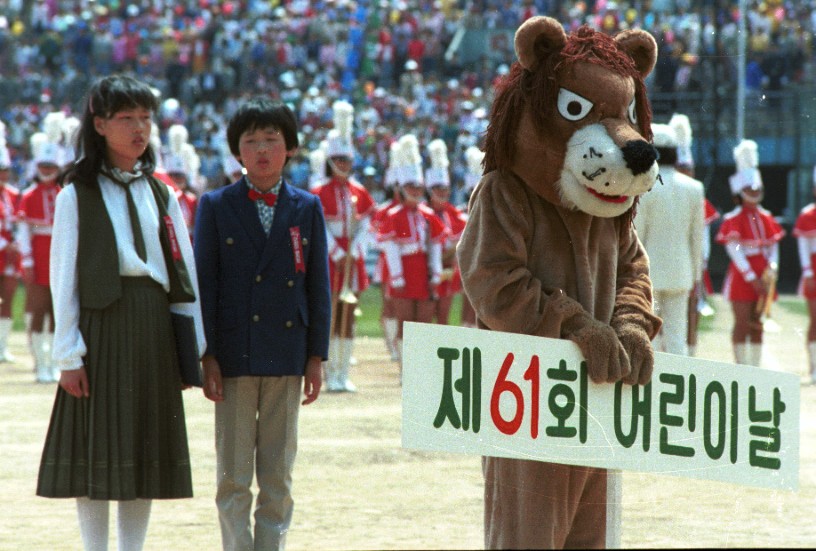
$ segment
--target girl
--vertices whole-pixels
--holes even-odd
[[[444,325],[448,325],[450,310],[454,296],[462,292],[461,278],[456,257],[456,246],[465,227],[466,217],[461,211],[450,203],[451,190],[448,169],[447,147],[444,141],[440,139],[435,139],[428,144],[427,149],[432,166],[426,170],[425,177],[426,186],[430,195],[429,205],[433,211],[443,222],[447,230],[447,238],[442,245],[442,267],[441,280],[437,290],[437,298],[435,305],[434,317],[437,323]]]
[[[732,338],[736,363],[760,366],[763,333],[762,313],[775,298],[772,288],[775,284],[778,272],[779,242],[786,233],[768,211],[759,206],[765,194],[758,166],[757,143],[751,140],[744,140],[733,150],[738,172],[730,177],[730,187],[736,201],[742,204],[726,215],[715,240],[724,245],[731,260],[723,287],[723,296],[731,301],[734,318]]]
[[[151,176],[156,157],[149,146],[151,118],[158,102],[149,87],[129,77],[114,75],[98,80],[90,90],[76,146],[79,160],[68,170],[63,181],[70,182],[58,195],[51,252],[51,270],[56,328],[53,357],[61,373],[40,467],[37,494],[44,497],[76,497],[81,537],[87,550],[107,549],[109,501],[118,501],[118,549],[141,550],[145,539],[152,499],[192,497],[192,488],[180,375],[171,325],[170,302],[175,311],[194,317],[199,350],[205,349],[192,248],[184,233],[184,222],[178,202],[169,187]]]
[[[374,280],[380,287],[382,306],[380,316],[380,324],[383,330],[384,340],[392,361],[398,361],[399,357],[396,340],[398,324],[391,297],[386,293],[389,277],[387,265],[385,260],[384,251],[378,243],[379,254],[374,273]],[[375,213],[372,217],[371,228],[375,236],[380,233],[379,227],[389,210],[401,203],[401,197],[398,187],[393,167],[394,163],[394,156],[398,148],[398,142],[394,141],[389,145],[389,165],[384,177],[384,185],[386,197],[390,196],[390,199],[377,206]]]
[[[484,152],[474,145],[467,148],[464,153],[466,164],[466,172],[464,178],[465,201],[460,205],[459,209],[463,214],[466,222],[469,210],[469,198],[482,176]],[[477,326],[476,315],[472,305],[466,293],[462,293],[461,322],[461,326],[474,328]]]
[[[809,324],[807,336],[807,348],[809,360],[809,368],[808,377],[811,382],[816,384],[816,281],[814,277],[814,267],[816,263],[816,203],[811,203],[804,208],[798,217],[793,230],[793,235],[797,238],[799,255],[802,274],[799,289],[800,294],[807,300],[809,316]],[[816,171],[814,171],[814,193],[816,196]]]
[[[332,322],[329,361],[326,377],[327,390],[331,392],[355,392],[356,388],[348,376],[352,359],[355,329],[355,312],[359,296],[370,284],[365,265],[366,247],[371,220],[377,205],[366,188],[351,178],[355,151],[352,138],[353,107],[347,102],[340,100],[332,105],[334,128],[327,134],[326,147],[326,174],[329,178],[325,184],[312,190],[320,199],[326,220],[332,300]]]
[[[398,326],[396,339],[401,373],[403,326],[405,321],[432,323],[435,308],[436,290],[441,280],[442,266],[442,244],[447,238],[447,231],[443,223],[430,207],[423,203],[424,197],[423,177],[418,142],[414,135],[406,135],[401,138],[395,156],[394,170],[402,198],[402,203],[388,210],[378,227],[380,240],[385,257],[389,275],[386,293],[391,297]]]
[[[46,120],[43,125],[48,131],[35,133],[29,138],[35,171],[32,184],[23,191],[19,204],[17,238],[26,290],[26,310],[30,335],[29,343],[34,360],[37,383],[55,382],[58,376],[52,362],[51,353],[54,333],[52,296],[49,279],[50,255],[56,196],[59,190],[57,183],[63,159],[61,147],[54,138],[54,131],[47,128],[54,125]],[[55,120],[52,113],[44,118]]]

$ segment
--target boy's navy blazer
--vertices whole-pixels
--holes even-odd
[[[215,356],[225,377],[303,375],[308,356],[318,356],[325,360],[328,354],[331,308],[326,230],[322,207],[317,196],[284,183],[280,187],[269,237],[264,233],[255,203],[249,199],[246,180],[242,178],[233,184],[204,194],[200,200],[196,216],[194,247],[204,325],[208,345],[206,353]],[[296,262],[296,241],[299,245],[303,262]]]

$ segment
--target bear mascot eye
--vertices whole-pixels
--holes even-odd
[[[636,99],[632,99],[628,107],[628,114],[629,120],[633,125],[637,125],[638,119],[637,121],[636,103]]]
[[[567,120],[573,122],[579,121],[586,117],[592,109],[594,105],[592,102],[573,92],[564,88],[560,88],[557,100],[557,107],[560,114]]]

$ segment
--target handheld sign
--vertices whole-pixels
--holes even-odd
[[[793,374],[656,352],[654,374],[649,385],[596,384],[589,380],[579,348],[571,341],[457,327],[405,322],[403,344],[403,446],[409,448],[528,459],[583,466],[667,474],[769,488],[798,490],[799,454],[799,378]]]

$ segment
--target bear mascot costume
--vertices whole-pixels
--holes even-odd
[[[653,314],[648,259],[631,223],[638,196],[650,190],[658,178],[657,153],[651,143],[651,113],[643,80],[655,66],[657,48],[654,38],[642,30],[628,30],[612,37],[584,26],[567,36],[559,21],[541,16],[528,19],[515,33],[515,48],[518,59],[498,88],[485,138],[484,175],[471,196],[469,220],[457,250],[465,291],[476,312],[478,328],[575,341],[586,361],[588,375],[594,383],[648,384],[655,359],[650,342],[659,329],[662,321]],[[485,483],[485,544],[487,548],[598,548],[606,545],[607,470],[488,456],[482,460]]]

